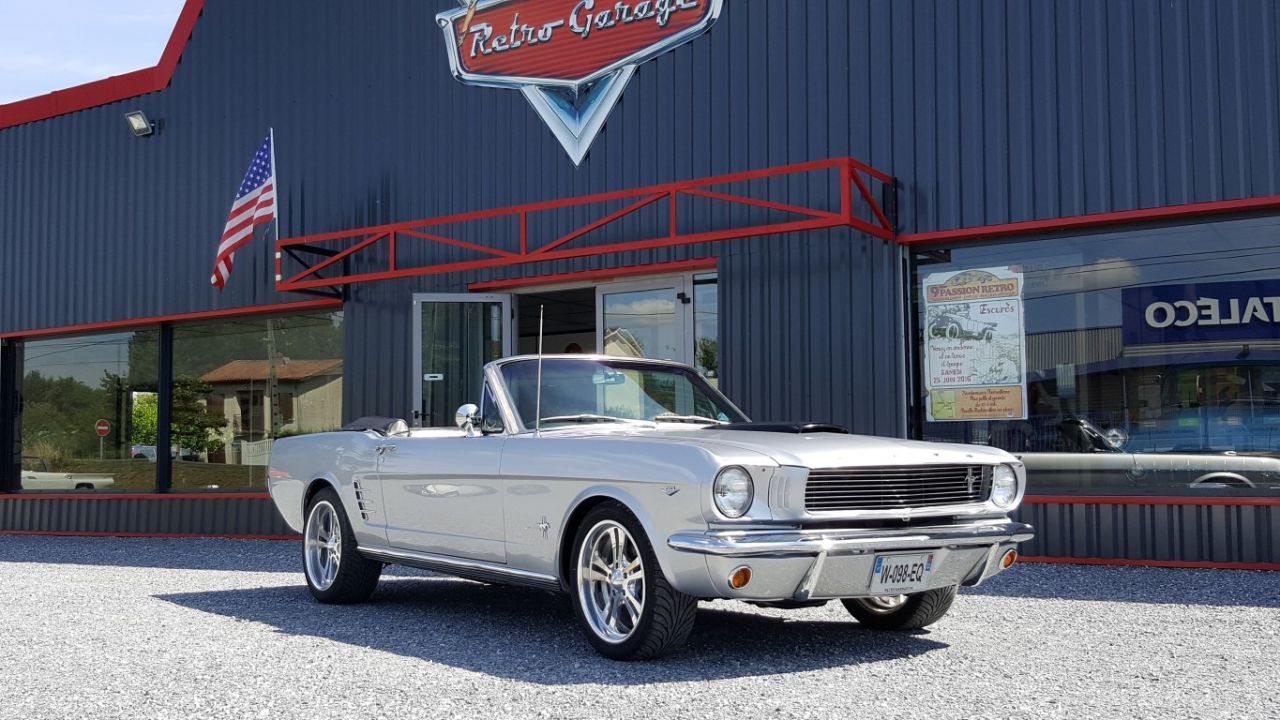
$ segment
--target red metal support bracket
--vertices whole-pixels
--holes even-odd
[[[848,227],[891,242],[897,234],[872,188],[876,185],[892,187],[892,177],[849,157],[832,159],[619,191],[358,229],[282,239],[276,245],[276,288],[282,292],[312,290],[380,280],[530,264],[565,259],[841,227]],[[838,210],[817,207],[818,202],[803,205],[753,196],[751,183],[771,179],[804,179],[812,188],[816,177],[828,182],[829,189],[816,193],[829,202],[837,198]],[[584,238],[666,202],[665,233],[639,239],[607,239],[589,243]],[[707,208],[717,205],[744,206],[773,213],[768,221],[727,226],[687,227],[695,202]],[[538,243],[530,235],[531,220],[552,219],[569,209],[584,209],[597,218]],[[408,241],[424,241],[469,251],[471,258],[426,264],[406,263]],[[495,239],[489,244],[478,244],[452,236],[471,230]],[[519,230],[498,230],[480,224],[514,219]],[[380,269],[348,273],[349,259]],[[303,259],[314,255],[320,258],[312,264]]]

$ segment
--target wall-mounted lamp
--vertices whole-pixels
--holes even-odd
[[[145,114],[141,111],[127,112],[125,116],[133,133],[137,137],[144,137],[155,133],[155,125],[149,121]]]

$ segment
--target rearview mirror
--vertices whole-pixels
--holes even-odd
[[[468,437],[473,436],[475,425],[480,421],[479,412],[479,408],[474,404],[463,404],[456,412],[455,419],[457,426],[465,432]]]

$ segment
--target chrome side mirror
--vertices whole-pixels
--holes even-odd
[[[458,427],[464,431],[469,438],[475,435],[475,425],[480,421],[479,412],[479,408],[474,404],[465,404],[458,408],[455,417],[455,421]]]

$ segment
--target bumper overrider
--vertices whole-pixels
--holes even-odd
[[[974,586],[1003,571],[1002,557],[1018,543],[1033,538],[1033,526],[1004,519],[951,525],[885,529],[745,530],[714,530],[702,533],[678,533],[668,537],[668,546],[677,551],[703,555],[718,597],[753,600],[798,601],[869,596],[875,557],[891,553],[927,553],[932,565],[924,590],[955,585]],[[741,588],[732,587],[729,579],[734,570],[746,564],[751,568],[751,581]]]

